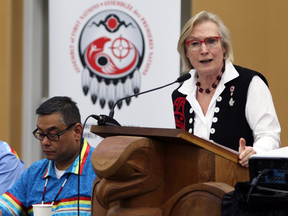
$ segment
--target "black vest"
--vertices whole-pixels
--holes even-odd
[[[209,139],[222,145],[238,151],[239,144],[239,140],[242,136],[246,141],[246,146],[252,146],[254,141],[252,131],[248,124],[245,114],[245,109],[246,105],[248,88],[252,78],[256,75],[260,77],[268,86],[266,79],[263,75],[255,71],[249,69],[233,65],[239,74],[238,77],[225,84],[225,89],[217,99],[216,105],[215,107],[213,121],[211,127]],[[186,95],[180,93],[177,88],[172,94],[173,105],[176,128],[180,128],[193,134],[194,128],[194,111],[190,104],[186,99]]]

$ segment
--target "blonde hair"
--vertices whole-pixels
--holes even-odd
[[[178,45],[177,49],[180,55],[182,64],[182,72],[185,72],[189,71],[194,68],[187,57],[186,56],[186,45],[185,43],[187,38],[195,25],[205,22],[210,21],[214,22],[218,27],[219,34],[222,38],[221,39],[222,46],[226,49],[226,51],[224,55],[224,59],[229,59],[232,63],[234,58],[233,56],[233,52],[230,34],[230,32],[219,17],[215,14],[210,12],[202,11],[194,16],[186,23],[181,32],[180,39],[179,37]]]

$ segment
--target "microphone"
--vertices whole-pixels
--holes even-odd
[[[92,114],[88,117],[91,117],[95,119],[96,120],[97,120],[98,125],[102,125],[115,126],[122,126],[114,119],[112,118],[114,117],[110,117],[106,115],[101,115],[103,114],[99,115]]]
[[[98,125],[102,125],[115,126],[121,126],[114,118],[106,115],[100,115],[98,121]]]
[[[177,78],[177,80],[168,84],[152,89],[142,92],[138,93],[128,96],[122,98],[116,101],[113,106],[111,110],[110,109],[109,117],[107,116],[102,116],[105,117],[104,121],[107,117],[107,119],[116,121],[119,124],[116,120],[113,119],[114,113],[114,109],[117,104],[123,100],[143,94],[157,90],[164,88],[171,85],[175,83],[178,83],[183,82],[191,78],[191,74],[189,73],[187,73]]]

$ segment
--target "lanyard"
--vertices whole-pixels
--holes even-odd
[[[70,176],[70,173],[69,173],[66,178],[57,194],[56,195],[54,199],[51,204],[53,206],[54,203],[62,190],[67,181],[69,176]],[[44,188],[42,198],[42,204],[44,204],[44,198],[46,190],[46,189],[48,182],[49,177],[47,177]]]

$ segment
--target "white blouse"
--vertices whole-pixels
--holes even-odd
[[[270,91],[268,87],[260,77],[254,76],[249,86],[245,114],[249,125],[253,132],[254,139],[253,148],[258,153],[269,151],[281,147],[280,136],[281,128],[277,116]],[[206,115],[204,115],[200,106],[196,98],[196,93],[197,89],[196,82],[197,82],[196,75],[196,70],[192,69],[189,73],[191,74],[191,78],[183,83],[183,85],[179,88],[179,92],[187,95],[186,99],[190,103],[193,108],[195,113],[194,124],[194,135],[205,139],[209,139],[211,126],[212,124],[217,99],[224,90],[225,86],[224,84],[239,76],[239,74],[229,60],[226,60],[225,72],[223,74],[221,79],[210,102]]]

